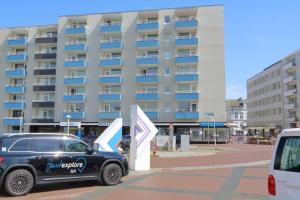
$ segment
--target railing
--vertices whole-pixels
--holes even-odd
[[[100,109],[99,112],[121,112],[121,110],[117,110],[109,109],[110,110],[103,109],[105,110]]]
[[[99,77],[121,77],[122,74],[109,74],[107,75],[99,75]]]
[[[194,109],[188,108],[186,109],[176,109],[176,112],[199,112],[199,110],[198,109]]]
[[[55,81],[54,83],[38,83],[40,82],[32,84],[35,86],[54,86],[55,85]]]
[[[38,36],[37,34],[35,38],[53,38],[57,37],[57,34],[38,34]]]
[[[7,55],[26,55],[26,51],[22,52],[8,52]]]
[[[189,21],[196,20],[196,17],[194,16],[191,16],[187,17],[178,17],[177,16],[176,21]]]
[[[157,94],[160,92],[156,91],[151,91],[145,90],[141,90],[136,92],[138,94]]]
[[[9,39],[7,40],[11,40],[22,39],[27,39],[29,37],[22,37],[16,36],[12,36],[7,38]]]
[[[73,45],[86,44],[86,41],[68,41],[64,44],[67,45]]]
[[[80,59],[77,58],[75,59],[65,59],[65,61],[86,61],[86,58],[78,58]]]
[[[34,70],[43,69],[56,69],[56,65],[50,65],[46,66],[48,65],[42,65],[44,66],[39,66],[34,68]]]
[[[45,50],[39,50],[41,51],[36,51],[35,54],[48,54],[57,53],[57,50],[53,50],[49,51]]]
[[[137,74],[136,76],[148,77],[149,76],[159,76],[159,74],[157,73],[148,73],[144,74]]]
[[[119,43],[123,40],[119,39],[109,39],[105,40],[101,40],[100,43]]]
[[[106,92],[108,91],[102,91],[104,92],[99,92],[100,96],[102,94],[107,95],[120,94],[122,93],[120,92],[114,92],[110,91]]]
[[[176,36],[176,39],[192,39],[197,37],[194,35],[187,35],[185,36]]]
[[[73,93],[67,92],[63,94],[66,95],[73,96],[80,95],[85,95],[85,93]]]
[[[5,100],[4,103],[24,103],[24,100]]]
[[[137,58],[158,58],[159,57],[158,53],[157,55],[151,55],[141,56],[137,56]]]
[[[188,93],[186,94],[193,93],[198,93],[198,91],[196,90],[183,90],[181,91],[176,91],[176,93]]]
[[[77,112],[86,112],[84,110],[78,109],[73,109],[71,110],[64,110],[64,112],[70,112],[68,113]]]
[[[158,37],[145,37],[147,38],[140,37],[142,38],[137,38],[137,41],[147,41],[158,40]]]
[[[32,102],[55,102],[55,99],[39,99],[37,100],[32,100]]]
[[[102,60],[112,59],[110,60],[114,59],[121,59],[123,57],[101,57],[101,61]]]
[[[7,84],[6,87],[25,87],[25,86],[24,82],[23,84]]]
[[[137,24],[145,24],[158,23],[158,20],[152,20],[145,19],[141,20],[139,20],[138,19]]]
[[[177,52],[176,57],[184,57],[197,56],[197,53],[178,53]]]
[[[11,71],[22,70],[26,70],[25,67],[23,68],[7,68],[6,71]]]
[[[145,108],[147,109],[141,109],[145,112],[159,112],[159,109],[149,109]]]
[[[176,75],[196,75],[199,73],[195,71],[193,72],[176,72]]]
[[[54,116],[32,116],[32,119],[54,119]]]
[[[87,76],[83,75],[72,75],[68,76],[64,76],[64,78],[84,78]]]
[[[74,25],[76,26],[72,25],[67,25],[66,28],[87,28],[87,25]]]
[[[112,22],[110,23],[101,23],[101,26],[110,26],[117,25],[121,25],[121,22]]]

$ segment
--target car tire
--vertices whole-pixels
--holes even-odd
[[[12,196],[21,196],[26,194],[29,193],[32,188],[34,184],[34,179],[32,175],[29,171],[23,169],[19,169],[11,172],[6,176],[4,186],[7,193]]]
[[[115,185],[119,183],[122,177],[122,171],[121,167],[117,164],[116,163],[113,163],[106,165],[103,170],[102,176],[102,180],[103,184],[110,186]]]

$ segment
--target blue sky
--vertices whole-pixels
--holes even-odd
[[[226,88],[227,98],[231,98],[246,97],[246,80],[250,77],[257,73],[286,55],[300,48],[300,0],[284,0],[286,1],[275,0],[176,0],[73,0],[1,0],[0,15],[0,27],[8,27],[34,25],[49,24],[53,24],[57,23],[57,16],[63,15],[132,10],[163,8],[170,7],[193,6],[219,4],[224,4],[225,10],[225,49],[226,71]]]

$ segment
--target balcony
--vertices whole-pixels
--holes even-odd
[[[197,64],[198,62],[198,56],[197,56],[193,54],[178,54],[175,59],[175,63],[178,64]]]
[[[121,32],[121,24],[120,22],[117,22],[109,24],[105,23],[100,26],[100,32],[103,33],[112,33]]]
[[[65,119],[67,115],[70,115],[71,116],[71,120],[74,119],[78,119],[83,120],[85,117],[85,112],[83,111],[64,111],[63,115]]]
[[[146,114],[149,119],[154,120],[158,120],[159,118],[159,110],[157,109],[145,109],[143,110],[145,114]]]
[[[198,100],[199,98],[199,93],[197,92],[190,91],[192,92],[186,91],[187,92],[183,91],[177,91],[176,94],[176,100],[182,101],[181,100],[185,101],[188,100],[186,101]]]
[[[198,27],[198,21],[196,19],[192,19],[178,18],[177,20],[176,18],[175,27],[177,29],[194,29]]]
[[[54,116],[33,116],[31,122],[34,123],[54,123]]]
[[[149,93],[141,91],[142,92],[138,92],[136,95],[136,100],[139,101],[155,101],[159,100],[159,94],[157,93]]]
[[[5,91],[6,93],[17,94],[21,94],[25,93],[25,86],[23,85],[15,85],[11,84],[13,85],[6,85],[5,87]]]
[[[8,38],[7,43],[8,46],[13,47],[19,47],[26,46],[28,43],[28,39],[26,38]]]
[[[7,126],[18,126],[23,125],[24,121],[22,117],[4,117],[3,120],[3,124]]]
[[[296,70],[296,66],[295,62],[289,62],[284,65],[283,64],[283,69],[285,72],[285,70],[289,71]]]
[[[55,104],[54,100],[33,100],[32,103],[32,108],[54,108]]]
[[[4,104],[4,108],[6,109],[8,109],[15,110],[13,109],[20,110],[25,108],[25,104],[24,101],[20,100],[19,101],[15,100],[16,101],[5,101]]]
[[[296,118],[294,117],[290,117],[286,118],[286,121],[289,122],[295,122],[296,120]]]
[[[6,59],[7,57],[7,61],[10,62],[26,62],[27,60],[27,55],[24,51],[24,53],[8,53]]]
[[[176,37],[175,45],[178,46],[182,47],[185,46],[183,47],[188,46],[197,46],[198,44],[198,38],[192,37],[183,37],[177,36],[179,37]]]
[[[70,52],[85,52],[87,50],[87,46],[86,43],[80,42],[69,42],[65,44],[64,49],[65,51]]]
[[[121,66],[122,64],[122,59],[120,58],[102,58],[100,61],[99,65],[102,67],[106,67]]]
[[[159,23],[156,21],[151,21],[147,22],[138,22],[136,26],[136,29],[139,31],[143,31],[158,30],[159,28]]]
[[[143,75],[137,75],[136,78],[136,82],[139,83],[157,83],[159,82],[159,78],[158,74],[145,74],[147,75],[141,74]]]
[[[159,44],[158,38],[149,38],[143,39],[145,38],[140,38],[138,39],[137,39],[136,43],[136,47],[139,48],[158,48]]]
[[[87,28],[88,27],[84,26],[71,27],[70,26],[65,29],[65,34],[68,35],[86,35],[87,33]]]
[[[121,112],[119,111],[99,111],[98,116],[99,119],[115,119],[121,117]]]
[[[191,119],[198,120],[200,115],[198,111],[194,111],[184,110],[179,109],[177,110],[175,115],[176,119],[183,119],[181,120],[187,119]]]
[[[51,44],[55,43],[53,44],[57,43],[57,35],[51,35],[45,34],[43,35],[37,35],[35,39],[35,43],[38,44]]]
[[[51,69],[36,68],[35,70],[34,68],[33,74],[36,75],[56,75],[56,70],[55,68]]]
[[[43,91],[55,91],[55,85],[46,84],[42,84],[36,83],[35,85],[34,83],[33,90],[34,92]]]
[[[295,95],[297,91],[296,89],[292,89],[285,91],[284,94],[285,97],[295,96]]]
[[[288,110],[295,109],[296,107],[296,103],[289,103],[285,105],[284,104],[284,108]]]
[[[86,95],[84,94],[65,94],[63,98],[63,101],[68,102],[85,102],[86,98]]]
[[[136,62],[137,65],[158,65],[159,63],[159,59],[158,55],[153,55],[155,56],[138,56]]]
[[[84,77],[77,77],[73,76],[75,77],[64,77],[64,85],[85,85],[86,83],[86,78]]]
[[[100,77],[99,78],[99,83],[109,84],[110,83],[114,84],[115,83],[120,83],[122,82],[122,78],[119,76],[102,76]]]
[[[99,94],[98,99],[102,101],[121,101],[121,97],[122,97],[121,93],[101,93],[103,94]]]
[[[177,72],[176,75],[175,79],[177,83],[178,82],[195,82],[199,80],[199,76],[198,76],[197,72]]]
[[[26,77],[26,70],[23,68],[18,68],[16,69],[6,69],[6,76],[11,78]]]
[[[69,68],[85,68],[86,66],[86,61],[85,59],[81,59],[79,60],[65,60],[64,65],[64,67]]]
[[[100,49],[121,49],[122,47],[122,40],[104,40],[102,41],[101,41],[100,45]]]
[[[287,84],[295,82],[296,78],[296,76],[295,75],[292,75],[288,76],[289,77],[283,79],[283,83],[287,83]]]
[[[52,59],[56,59],[56,51],[49,52],[45,51],[37,51],[39,52],[35,52],[34,59],[39,60]]]

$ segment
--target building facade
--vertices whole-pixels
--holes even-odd
[[[300,123],[298,117],[300,114],[300,108],[296,105],[300,105],[300,95],[297,91],[297,86],[299,89],[300,80],[296,77],[300,77],[300,50],[298,50],[293,53],[283,58],[254,76],[247,80],[247,95],[248,117],[248,126],[255,130],[272,133],[278,133],[281,129],[299,127]]]
[[[60,16],[57,25],[0,29],[0,53],[1,81],[2,88],[0,95],[1,100],[4,104],[0,113],[2,120],[1,131],[5,132],[32,131],[30,132],[62,131],[64,127],[63,123],[68,116],[73,124],[81,124],[81,128],[85,133],[98,134],[117,117],[123,117],[126,132],[130,121],[130,105],[137,104],[141,107],[152,121],[156,123],[162,133],[167,131],[170,124],[174,125],[175,132],[201,132],[208,124],[205,112],[214,112],[216,121],[219,122],[220,135],[224,132],[225,112],[224,44],[224,25],[223,6],[211,6],[111,13],[65,16]]]
[[[247,135],[247,109],[246,100],[241,98],[238,99],[226,100],[227,123],[229,123],[231,127],[230,130],[230,134],[233,135],[241,135],[239,136]]]

